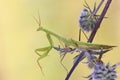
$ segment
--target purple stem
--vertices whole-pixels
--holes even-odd
[[[107,11],[112,0],[108,0],[103,10],[97,23],[95,28],[91,34],[87,42],[90,42],[90,44],[93,40],[98,29],[99,28],[102,21]],[[70,77],[72,73],[79,63],[81,58],[82,58],[82,56],[86,55],[84,53],[86,52],[82,51],[84,52],[81,52],[77,60],[72,67],[70,71],[67,75],[65,79],[65,80],[69,80]]]

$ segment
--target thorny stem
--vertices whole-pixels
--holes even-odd
[[[90,44],[93,40],[98,29],[99,28],[102,21],[107,11],[112,0],[108,0],[103,10],[97,23],[95,28],[91,34],[87,42],[90,42]],[[67,75],[65,79],[65,80],[69,80],[70,77],[72,73],[77,66],[80,61],[81,57],[82,59],[82,56],[86,55],[85,54],[84,50],[83,52],[81,52],[77,60],[72,67],[70,71]]]

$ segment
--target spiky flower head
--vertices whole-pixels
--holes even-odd
[[[117,72],[115,70],[118,65],[120,65],[120,63],[116,64],[112,66],[109,65],[109,62],[106,66],[103,62],[99,62],[95,65],[93,73],[89,76],[89,80],[115,80],[117,77]]]
[[[88,66],[89,68],[93,68],[97,62],[97,57],[94,55],[88,52],[85,52],[87,59]]]
[[[91,13],[88,9],[84,8],[80,15],[79,19],[79,23],[80,27],[83,31],[90,32],[88,31],[93,31],[93,29],[94,29],[97,22],[97,17]]]

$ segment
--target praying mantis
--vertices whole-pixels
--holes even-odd
[[[101,44],[96,44],[83,42],[75,40],[71,38],[66,38],[57,34],[53,32],[48,30],[41,26],[41,22],[39,17],[39,20],[37,20],[34,16],[34,18],[38,24],[39,25],[39,29],[38,27],[37,31],[42,31],[46,33],[46,36],[50,45],[46,47],[36,49],[35,52],[39,57],[38,57],[37,61],[38,65],[40,68],[43,73],[43,71],[39,61],[44,58],[48,55],[52,48],[57,49],[55,50],[59,51],[63,50],[64,53],[66,50],[66,52],[64,55],[63,53],[63,57],[65,54],[66,56],[66,53],[70,52],[74,52],[85,51],[92,52],[90,53],[98,55],[108,52],[106,51],[110,51],[113,47],[117,47],[115,46],[113,46]],[[66,47],[62,49],[63,48],[57,47],[56,46],[55,48],[54,43],[51,36],[55,37],[57,39],[66,45]],[[93,18],[94,18],[94,16],[96,21],[97,16],[96,18],[95,16],[97,11],[98,11],[98,10],[100,6],[99,5],[97,9],[95,9],[96,11],[91,12],[91,9],[90,11],[93,16],[94,14]],[[85,57],[84,55],[81,59],[81,60],[85,58]],[[103,0],[102,0],[100,4],[101,5]],[[62,58],[61,62],[62,61],[64,57]],[[93,23],[96,24],[96,23],[97,22]],[[67,52],[66,49],[68,50]],[[88,8],[89,10],[89,7]],[[65,48],[65,51],[64,50]]]
[[[38,27],[37,31],[42,31],[46,33],[46,36],[50,45],[46,47],[42,48],[39,48],[35,50],[35,53],[39,56],[37,60],[37,62],[42,72],[43,72],[42,68],[39,61],[44,58],[48,55],[52,48],[54,48],[54,44],[51,36],[52,36],[64,43],[67,47],[72,47],[79,50],[86,51],[92,51],[92,50],[96,52],[97,53],[93,53],[93,54],[97,54],[104,53],[102,51],[110,50],[114,47],[116,46],[105,45],[103,44],[95,44],[83,42],[75,40],[71,38],[66,38],[57,34],[53,32],[48,30],[41,26],[41,22],[39,18],[39,21],[34,17],[36,21],[39,25],[39,29]],[[101,52],[100,53],[97,51],[101,50]],[[44,52],[41,54],[39,53]],[[83,58],[85,57],[84,55]]]

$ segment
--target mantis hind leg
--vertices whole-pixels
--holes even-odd
[[[67,48],[66,44],[64,48],[60,48],[60,44],[58,47],[54,47],[55,50],[60,51],[60,55],[61,59],[60,58],[60,63],[62,66],[66,71],[68,74],[68,71],[64,64],[63,65],[63,60],[67,53],[66,48]]]
[[[63,55],[60,61],[60,63],[62,66],[66,71],[68,74],[68,69],[66,67],[63,63],[63,60],[66,55]]]
[[[40,67],[42,74],[43,72],[43,71],[39,61],[47,56],[51,49],[52,49],[53,43],[51,36],[48,34],[47,33],[47,38],[50,44],[50,46],[42,48],[39,48],[35,50],[35,53],[39,56],[37,60],[38,66]],[[40,54],[40,52],[43,52],[43,54]]]

